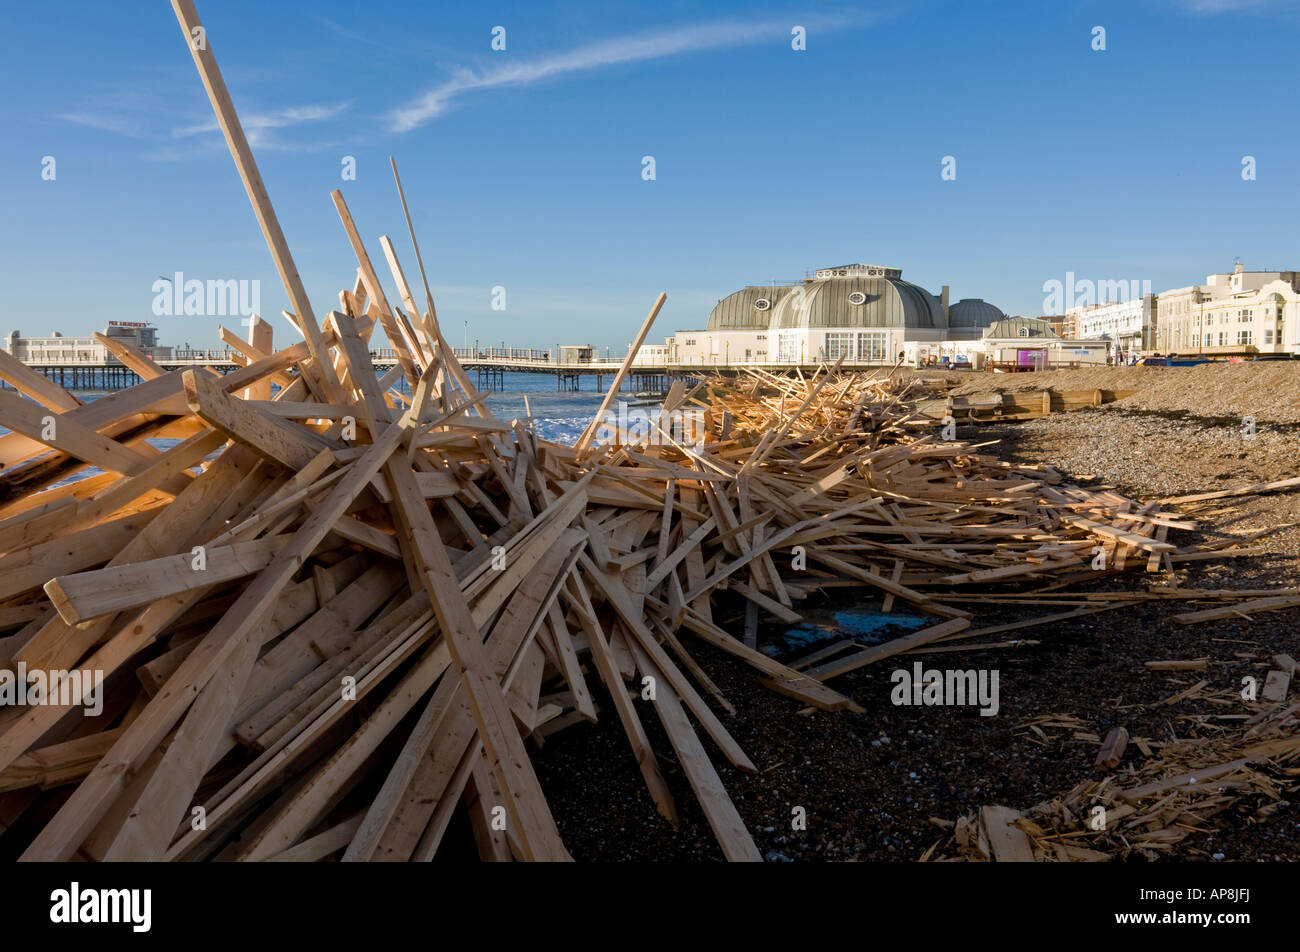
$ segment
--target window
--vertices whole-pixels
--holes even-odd
[[[1021,327],[1019,330],[1019,337],[1030,337],[1030,332],[1028,327]]]
[[[848,294],[848,302],[854,306],[860,306],[866,303],[866,295],[860,291],[853,291]]]
[[[1238,337],[1237,344],[1245,346],[1252,345],[1253,333],[1250,329],[1243,329],[1238,331]]]
[[[756,310],[765,311],[771,307],[771,300],[764,298],[759,298],[754,303],[754,307]]]
[[[825,360],[834,361],[842,357],[848,360],[852,360],[854,356],[853,349],[853,334],[849,333],[825,333]]]
[[[781,331],[778,336],[778,350],[777,361],[782,362],[797,362],[799,358],[799,345],[798,332],[791,332]]]
[[[1264,344],[1272,344],[1274,340],[1273,333],[1274,335],[1273,328],[1266,328],[1264,331]]]
[[[887,339],[887,332],[858,332],[857,337],[857,358],[859,362],[884,362],[888,359],[886,353]]]
[[[687,339],[683,341],[683,346],[692,346],[696,344],[696,339]]]

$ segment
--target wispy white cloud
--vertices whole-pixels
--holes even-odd
[[[1199,15],[1211,15],[1221,13],[1263,12],[1268,11],[1281,12],[1294,10],[1296,5],[1295,0],[1168,0],[1172,5],[1186,12]]]
[[[223,150],[225,146],[215,118],[193,123],[194,112],[179,110],[169,102],[123,96],[100,102],[94,100],[83,103],[79,109],[57,115],[60,120],[128,138],[158,144],[156,148],[143,157],[156,161],[179,161]],[[352,101],[338,103],[297,106],[266,112],[250,112],[240,118],[249,142],[261,150],[311,152],[333,147],[337,143],[324,141],[304,141],[275,133],[297,126],[327,122],[338,117],[352,107]]]
[[[61,120],[132,138],[145,139],[152,138],[140,125],[137,120],[123,116],[118,116],[101,113],[89,113],[80,112],[62,114],[58,116]]]
[[[380,25],[363,32],[349,29],[324,16],[317,14],[312,18],[331,32],[354,44],[360,44],[383,50],[387,58],[391,58],[394,54],[423,56],[434,55],[447,55],[452,52],[448,47],[431,42],[425,39],[423,34],[415,31],[394,30]]]
[[[778,20],[727,20],[609,39],[528,62],[512,61],[478,70],[461,68],[447,80],[389,114],[390,129],[399,132],[408,131],[437,118],[449,109],[453,100],[468,92],[507,86],[521,86],[567,74],[709,50],[748,45],[791,37],[792,26],[801,25],[809,31],[850,28],[864,25],[875,18],[867,14],[858,13],[835,17],[795,17]]]
[[[284,146],[273,141],[267,133],[272,130],[281,129],[307,123],[327,121],[338,116],[351,107],[351,101],[332,105],[313,105],[286,108],[275,112],[250,114],[241,118],[240,122],[251,145],[275,148]],[[171,132],[173,139],[220,132],[215,118],[198,124],[174,128]]]

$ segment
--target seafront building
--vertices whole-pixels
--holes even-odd
[[[1247,271],[1239,262],[1231,272],[1206,275],[1205,283],[1177,288],[1123,302],[1111,302],[1070,309],[1063,322],[1079,338],[1100,338],[1110,342],[1112,355],[1170,354],[1182,356],[1234,357],[1300,355],[1300,273],[1292,271]]]
[[[733,366],[739,364],[802,365],[843,360],[843,365],[940,365],[982,367],[987,360],[1024,366],[1045,360],[1050,366],[1106,362],[1106,343],[1063,337],[1044,323],[1008,325],[1006,313],[992,303],[974,297],[950,303],[948,285],[935,294],[902,279],[902,270],[863,263],[817,270],[801,283],[748,286],[718,301],[702,330],[679,330],[668,340],[669,362],[681,366]]]
[[[1208,275],[1204,284],[1174,289],[1159,294],[1155,350],[1160,353],[1215,356],[1258,354],[1300,354],[1300,272],[1246,271],[1239,262],[1233,272]]]
[[[986,327],[1005,316],[996,306],[975,298],[950,304],[947,285],[937,295],[902,279],[901,270],[861,263],[818,270],[800,283],[748,286],[718,301],[702,330],[679,330],[668,341],[671,363],[687,366],[730,365],[739,363],[804,364],[843,359],[846,365],[894,363],[923,346],[945,341],[978,339]]]
[[[58,366],[77,365],[100,366],[118,364],[117,359],[102,342],[92,336],[66,337],[56,330],[46,337],[22,337],[20,330],[13,330],[4,338],[3,349],[10,355],[30,366]],[[173,347],[160,345],[157,340],[157,328],[146,322],[124,322],[110,321],[102,333],[108,338],[120,341],[156,359],[172,359]]]
[[[1150,352],[1155,348],[1157,320],[1157,295],[1148,294],[1139,298],[1122,302],[1110,302],[1069,309],[1063,323],[1070,328],[1069,334],[1085,339],[1102,339],[1110,343],[1112,352],[1127,355]]]
[[[1105,339],[1085,335],[1066,337],[1057,332],[1048,318],[1013,317],[998,321],[986,330],[980,343],[979,360],[975,365],[977,369],[989,365],[1004,369],[1032,367],[1039,370],[1058,367],[1106,365],[1109,354],[1109,344]]]

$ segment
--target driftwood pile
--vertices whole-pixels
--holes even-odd
[[[568,856],[524,742],[614,710],[660,814],[676,825],[678,812],[642,723],[657,716],[727,859],[760,858],[697,730],[738,770],[756,770],[724,724],[732,708],[688,650],[695,638],[756,667],[768,686],[803,705],[838,711],[856,706],[822,682],[865,663],[942,640],[979,634],[954,594],[963,586],[1031,582],[1049,586],[1219,553],[1178,550],[1166,533],[1192,524],[1153,505],[1071,486],[1050,468],[1008,465],[938,433],[906,404],[910,386],[824,367],[810,380],[753,374],[739,385],[675,383],[654,423],[633,433],[607,424],[632,355],[575,447],[541,440],[525,421],[496,419],[443,340],[426,279],[420,308],[388,238],[379,239],[398,296],[390,300],[340,193],[332,195],[359,271],[324,322],[315,318],[211,53],[190,0],[172,2],[285,285],[301,343],[275,350],[269,325],[255,321],[247,340],[224,331],[244,366],[224,377],[208,369],[166,371],[120,343],[115,352],[145,382],[89,404],[9,359],[0,374],[24,395],[0,393],[0,535],[0,849],[33,860],[281,859],[430,860],[463,802],[484,859],[562,860]],[[865,586],[935,617],[935,625],[886,645],[840,651],[799,672],[755,650],[760,616],[795,623],[797,600],[836,586]],[[378,327],[398,354],[395,368],[380,376],[368,350]],[[745,605],[744,625],[729,627],[713,611],[721,592]],[[661,294],[634,343],[634,355],[664,301]]]

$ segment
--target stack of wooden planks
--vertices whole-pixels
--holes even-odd
[[[772,690],[825,711],[856,707],[822,682],[857,665],[966,633],[973,615],[942,597],[965,585],[1069,582],[1139,568],[1157,572],[1179,554],[1165,534],[1191,524],[1152,505],[1072,486],[1047,467],[1014,466],[919,430],[905,384],[824,367],[811,379],[755,373],[740,381],[676,382],[651,426],[634,434],[606,422],[635,354],[665,299],[656,301],[594,421],[573,447],[543,440],[526,422],[496,418],[444,341],[412,230],[425,298],[421,308],[389,238],[378,239],[396,297],[390,297],[340,192],[331,195],[359,268],[324,321],[316,319],[229,98],[191,1],[172,2],[284,284],[301,342],[276,349],[270,325],[256,319],[247,338],[223,331],[243,366],[225,377],[206,369],[168,371],[118,341],[114,351],[144,382],[89,403],[1,355],[0,375],[18,391],[0,396],[0,567],[0,846],[29,860],[430,860],[463,803],[483,859],[563,860],[569,857],[524,743],[614,710],[659,813],[676,826],[679,814],[643,720],[656,716],[726,859],[760,859],[703,738],[736,770],[756,770],[725,724],[735,710],[689,650],[693,638],[753,666]],[[759,618],[797,623],[800,598],[844,585],[865,587],[934,616],[935,624],[887,646],[799,672],[756,650]],[[368,351],[378,329],[396,350],[397,366],[380,376]]]
[[[1098,406],[1123,399],[1134,394],[1136,390],[1105,390],[1057,391],[1049,389],[1038,391],[1007,391],[923,398],[916,407],[937,421],[949,416],[964,423],[1012,421],[1034,419],[1058,412],[1068,412],[1087,407]]]

